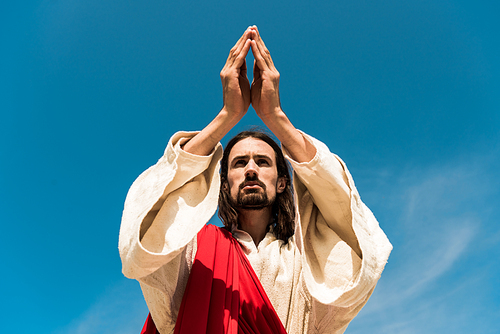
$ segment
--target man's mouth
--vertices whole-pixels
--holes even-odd
[[[247,188],[260,187],[259,183],[257,182],[248,182],[244,184],[244,188]]]
[[[248,181],[243,183],[240,187],[240,189],[255,189],[260,188],[264,189],[264,187],[265,187],[263,183],[257,180],[252,180],[254,181]]]

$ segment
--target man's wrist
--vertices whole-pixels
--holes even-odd
[[[272,112],[261,112],[259,116],[262,120],[268,127],[271,126],[281,124],[284,122],[289,122],[289,121],[285,113],[281,108],[280,106],[276,106]]]
[[[231,128],[235,125],[242,119],[246,112],[239,111],[235,111],[230,108],[223,106],[219,113],[216,117],[216,119],[220,119],[222,121]]]

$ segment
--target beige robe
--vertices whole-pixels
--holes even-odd
[[[269,232],[257,247],[245,231],[234,230],[233,235],[238,239],[288,333],[343,333],[348,325],[368,300],[384,268],[392,247],[372,213],[361,201],[349,172],[343,162],[321,142],[304,134],[317,150],[317,155],[308,163],[298,163],[292,160],[284,149],[285,156],[292,164],[297,217],[295,234],[285,247]],[[196,252],[196,234],[216,212],[220,182],[219,171],[222,147],[219,143],[209,156],[198,156],[182,151],[181,146],[197,133],[178,132],[170,140],[164,154],[157,163],[141,174],[131,187],[126,199],[120,232],[119,245],[124,275],[139,281],[147,304],[160,334],[172,333],[189,274]],[[362,253],[361,260],[340,236],[346,235],[346,231],[354,231]]]

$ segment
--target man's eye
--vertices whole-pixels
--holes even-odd
[[[269,162],[268,161],[264,159],[260,159],[258,162],[258,165],[261,166],[268,166],[269,164]]]
[[[234,166],[237,167],[245,166],[246,164],[247,163],[243,160],[239,160],[235,162]]]

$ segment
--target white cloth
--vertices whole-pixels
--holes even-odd
[[[321,142],[303,134],[317,148],[317,155],[308,163],[296,163],[283,151],[293,168],[293,180],[298,215],[295,234],[286,247],[269,232],[256,248],[247,232],[236,230],[232,234],[238,239],[288,333],[343,333],[349,323],[364,305],[373,291],[386,263],[392,247],[370,210],[362,203],[351,176],[344,163]],[[164,154],[156,164],[141,174],[131,187],[126,199],[120,232],[119,245],[124,275],[139,281],[151,314],[160,333],[172,333],[193,260],[196,253],[196,235],[216,211],[220,184],[219,163],[222,156],[222,147],[219,143],[209,156],[196,156],[182,150],[181,146],[197,133],[178,132],[170,140]],[[362,253],[361,260],[340,236],[347,236],[353,230]]]

